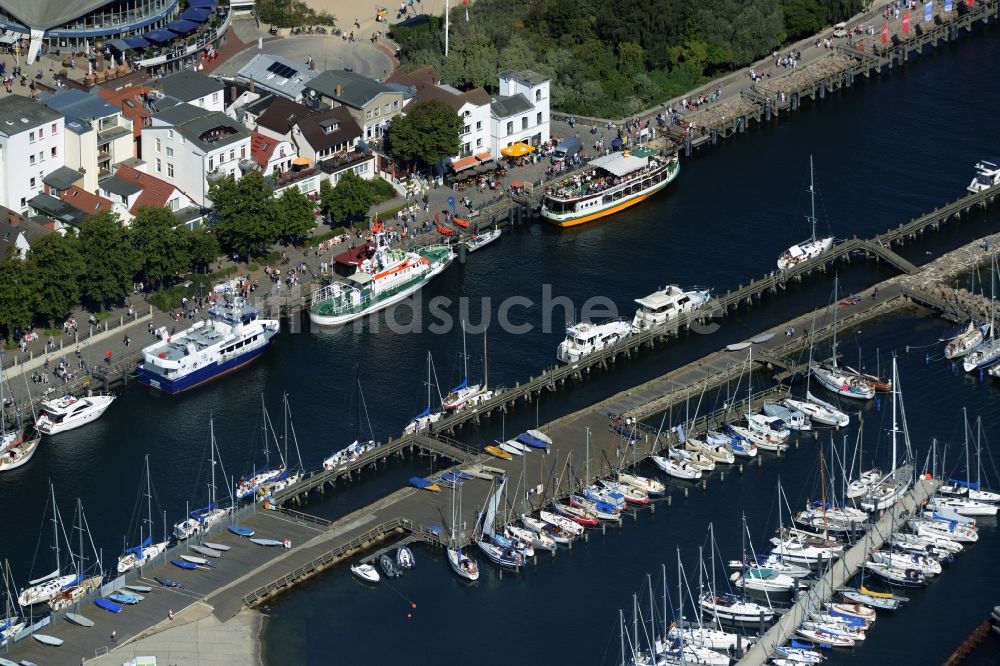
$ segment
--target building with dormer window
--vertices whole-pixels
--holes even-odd
[[[511,71],[501,72],[499,76],[499,94],[491,101],[492,142],[494,154],[498,154],[501,148],[520,142],[535,146],[541,145],[550,139],[549,94],[550,82],[548,78],[529,70],[515,72]]]

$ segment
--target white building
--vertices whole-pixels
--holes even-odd
[[[17,94],[0,98],[0,204],[16,212],[25,213],[28,209],[28,201],[43,191],[43,180],[48,174],[64,165],[64,119],[62,115],[39,102]]]
[[[497,154],[504,147],[520,142],[537,146],[549,140],[550,136],[549,93],[550,79],[529,70],[515,72],[502,72],[499,76],[499,94],[491,102],[491,138],[493,153]]]
[[[174,186],[198,205],[207,207],[211,205],[208,195],[211,182],[230,175],[238,179],[242,174],[240,162],[251,158],[251,136],[247,128],[219,111],[211,111],[188,104],[179,104],[153,114],[150,126],[143,129],[141,138],[143,159],[146,163],[146,171]]]
[[[129,164],[122,164],[117,167],[116,173],[101,180],[98,193],[112,202],[121,219],[125,222],[130,222],[142,207],[166,208],[175,213],[194,206],[194,202],[178,188],[164,180],[143,172]]]
[[[258,53],[236,73],[234,80],[248,84],[252,82],[256,92],[274,94],[296,101],[301,101],[308,81],[315,77],[319,72],[302,63],[297,63],[277,55]]]
[[[211,111],[223,112],[225,110],[224,85],[221,81],[190,70],[182,70],[176,73],[156,80],[155,87],[166,96]]]

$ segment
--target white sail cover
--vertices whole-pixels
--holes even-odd
[[[494,524],[500,501],[507,480],[505,475],[498,485],[493,494],[487,502],[486,512],[484,516],[483,529],[483,534],[487,536],[494,536]]]

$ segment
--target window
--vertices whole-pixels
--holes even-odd
[[[50,134],[55,135],[57,132],[57,124],[53,123],[50,128]]]
[[[471,129],[470,125],[465,125],[463,129],[462,135],[467,134],[471,131]]]
[[[384,105],[384,112],[387,116],[390,112],[390,106],[388,103]]]
[[[536,125],[538,125],[542,124],[543,120],[542,119],[542,112],[538,112],[536,115]]]
[[[229,159],[230,161],[235,160],[235,149],[231,149],[229,153]]]
[[[174,165],[168,161],[167,166],[167,176],[172,178],[173,176],[174,178]]]
[[[175,211],[179,209],[178,208],[179,202],[177,198],[174,198],[170,200],[169,199],[168,206],[171,211]]]
[[[241,160],[246,158],[246,145],[242,145],[240,149],[240,156]]]
[[[162,162],[160,158],[156,158],[156,170],[158,173],[162,173]]]
[[[38,161],[40,162],[44,162],[44,152],[39,152],[38,155]]]
[[[173,130],[168,130],[167,135],[169,139],[173,139]]]
[[[215,92],[214,94],[213,92],[212,99],[213,103],[217,103],[219,100],[219,92]]]
[[[36,132],[33,131],[29,132],[29,142],[34,143],[36,139],[35,137],[35,133]]]
[[[541,101],[542,97],[542,93],[541,89],[537,89],[535,92],[535,101]]]
[[[31,179],[30,177],[30,186],[31,188],[35,188],[36,186],[36,180],[33,176]]]
[[[29,164],[34,166],[36,162],[36,158],[34,154],[30,154],[32,155],[29,155]]]
[[[372,117],[372,111],[370,110],[369,109],[366,113],[366,117],[369,119],[373,118]]]
[[[512,121],[508,121],[506,127],[506,134],[509,135],[513,133],[513,123]]]
[[[399,108],[399,100],[394,100],[393,103],[393,109],[396,110]]]
[[[50,151],[52,159],[57,157],[57,148],[53,146]]]
[[[41,139],[44,137],[44,129],[43,127],[39,127],[38,130],[38,138]]]
[[[166,155],[168,158],[172,158],[174,156],[174,152],[172,148],[167,146],[166,151]]]
[[[379,117],[380,113],[380,110],[377,106],[374,110],[374,115],[375,117]]]
[[[476,130],[478,131],[482,130],[482,121],[477,121],[476,126]]]
[[[22,209],[26,208],[26,198],[22,197],[20,201],[20,208]]]
[[[214,157],[210,157],[208,161],[208,171],[214,171]]]
[[[522,130],[523,130],[527,129],[528,125],[528,119],[526,116],[521,118],[521,126]]]
[[[481,148],[483,144],[483,139],[481,138],[477,138],[476,142],[476,146],[477,148]]]
[[[156,152],[161,152],[162,148],[161,139],[157,138],[155,141],[155,148]]]

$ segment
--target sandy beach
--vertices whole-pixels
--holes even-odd
[[[386,22],[379,23],[375,21],[377,7],[383,7],[387,10],[389,23],[398,22],[397,16],[400,8],[400,2],[379,2],[371,0],[305,0],[308,5],[318,11],[327,11],[336,18],[338,28],[348,32],[355,31],[358,38],[376,30],[386,31]],[[445,0],[412,0],[412,7],[407,0],[408,17],[416,14],[443,15],[445,8]],[[450,7],[460,6],[463,0],[450,0]],[[355,19],[360,24],[360,28],[355,27]]]

